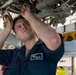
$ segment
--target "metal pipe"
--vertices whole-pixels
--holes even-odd
[[[0,7],[0,9],[2,9],[6,7],[12,3],[14,1],[12,0],[8,0],[5,4]]]
[[[8,11],[12,11],[12,12],[20,14],[20,11],[18,11],[12,8],[9,8]]]
[[[41,10],[49,6],[52,6],[58,2],[60,1],[58,0],[45,0],[41,1],[40,3],[40,1],[36,4],[36,8],[40,10]]]

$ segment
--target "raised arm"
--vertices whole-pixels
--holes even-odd
[[[13,25],[12,21],[12,17],[9,15],[10,16],[6,15],[4,17],[6,20],[6,22],[4,22],[4,29],[3,29],[1,33],[0,31],[0,47],[1,49],[5,41],[9,35],[11,31],[12,27],[12,23]]]
[[[60,36],[58,34],[53,28],[43,22],[30,12],[30,5],[29,5],[25,3],[25,5],[24,3],[21,9],[22,15],[22,16],[28,20],[32,28],[40,39],[41,39],[50,50],[55,50],[60,46],[61,42]]]

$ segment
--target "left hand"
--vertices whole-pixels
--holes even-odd
[[[12,16],[8,13],[8,15],[4,15],[3,19],[4,21],[4,30],[10,30],[8,31],[12,30],[13,22]]]

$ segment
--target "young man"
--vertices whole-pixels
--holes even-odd
[[[22,48],[16,49],[18,48],[11,50],[0,50],[0,64],[3,65],[9,66],[8,74],[11,75],[55,75],[56,71],[56,67],[58,62],[63,55],[64,51],[64,46],[62,38],[62,36],[57,33],[53,28],[41,21],[30,12],[30,4],[29,6],[27,3],[23,4],[21,9],[21,13],[23,17],[20,16],[15,19],[12,25],[12,20],[10,16],[7,16],[5,17],[7,21],[6,20],[5,26],[3,31],[0,35],[0,46],[1,48],[3,44],[7,38],[10,33],[10,32],[13,26],[14,32],[15,30],[15,35],[17,39],[21,40],[24,45],[24,46],[20,47]]]

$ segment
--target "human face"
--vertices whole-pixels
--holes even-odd
[[[24,19],[18,19],[16,23],[15,24],[15,30],[16,34],[15,34],[17,39],[18,39],[24,42],[25,41],[29,40],[33,35],[34,34],[32,29],[29,23],[27,23],[29,22]]]

